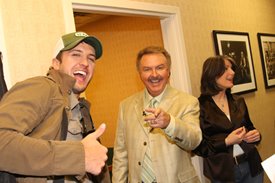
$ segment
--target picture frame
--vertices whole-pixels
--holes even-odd
[[[257,86],[256,82],[253,62],[251,49],[250,45],[249,34],[245,32],[222,31],[218,30],[213,30],[213,34],[215,49],[217,55],[225,55],[229,56],[235,60],[237,67],[235,71],[234,81],[234,85],[231,89],[231,93],[240,94],[251,92],[257,90]]]
[[[275,34],[259,33],[257,34],[259,46],[261,59],[262,66],[264,78],[265,86],[265,88],[268,88],[275,87]]]

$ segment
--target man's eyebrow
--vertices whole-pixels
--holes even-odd
[[[155,68],[163,66],[165,66],[165,64],[160,64],[158,65],[153,67],[151,66],[141,66],[144,68]]]
[[[79,52],[84,52],[78,49],[73,49],[75,48],[72,49],[68,51],[71,52],[76,51]]]
[[[69,51],[69,52],[73,52],[74,51],[78,52],[83,53],[83,51],[79,49],[72,49],[70,50]],[[89,56],[91,56],[95,57],[97,56],[93,53],[89,54]]]
[[[96,57],[96,55],[92,53],[88,55],[95,57]]]

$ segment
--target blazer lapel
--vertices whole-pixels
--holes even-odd
[[[240,114],[242,114],[236,106],[237,104],[236,105],[235,100],[232,95],[232,100],[229,100],[229,104],[230,112],[231,121],[234,127],[234,129],[236,129],[242,126],[244,124],[242,123],[241,123],[243,119],[242,120],[242,115]]]
[[[144,119],[143,113],[144,109],[144,105],[143,92],[141,92],[141,94],[137,96],[134,102],[135,102],[134,107],[135,107],[136,117],[136,118],[138,122],[141,126],[144,132],[148,135],[148,134],[150,130],[146,125]],[[133,122],[135,121],[134,119]]]
[[[168,111],[173,105],[175,98],[176,94],[173,93],[172,88],[168,85],[166,89],[165,93],[164,93],[160,103],[159,102],[159,106],[157,106],[165,111]]]

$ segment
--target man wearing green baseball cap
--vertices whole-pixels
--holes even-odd
[[[92,36],[90,36],[84,32],[75,32],[73,33],[67,34],[62,36],[57,43],[54,52],[55,55],[53,56],[56,57],[59,53],[60,51],[64,51],[69,50],[73,48],[81,42],[84,42],[88,44],[94,48],[95,50],[96,59],[99,59],[102,55],[102,46],[100,42],[96,37]]]
[[[10,172],[16,178],[16,182],[54,182],[71,182],[110,182],[109,174],[105,164],[107,157],[107,148],[100,144],[98,139],[104,132],[106,128],[106,124],[101,124],[97,130],[94,129],[92,119],[89,112],[90,108],[88,101],[80,97],[80,93],[84,92],[92,78],[96,62],[102,55],[102,45],[98,39],[83,32],[74,32],[62,36],[56,45],[51,67],[48,72],[47,76],[40,76],[31,78],[15,84],[4,96],[0,104],[0,171]]]

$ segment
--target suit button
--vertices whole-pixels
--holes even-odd
[[[146,146],[147,144],[147,142],[144,142],[143,145]]]
[[[138,162],[138,165],[141,165],[141,162]]]

